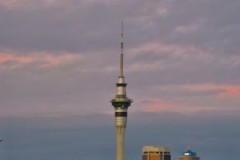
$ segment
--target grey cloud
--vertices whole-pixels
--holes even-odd
[[[117,31],[112,29],[105,28],[106,20],[112,19],[110,12],[111,10],[105,4],[98,3],[91,5],[85,5],[80,2],[75,5],[68,5],[65,7],[58,8],[58,7],[49,8],[42,5],[26,6],[13,8],[9,10],[2,8],[1,15],[1,34],[2,40],[1,44],[2,48],[16,49],[26,51],[37,51],[41,50],[46,51],[46,50],[55,51],[63,50],[72,51],[79,51],[95,49],[97,46],[105,49],[111,46],[110,43],[115,41],[109,36]],[[101,38],[108,39],[108,41],[101,41],[96,37]]]
[[[16,62],[6,62],[0,64],[2,66],[8,66],[0,69],[0,94],[1,108],[0,117],[8,117],[1,125],[0,135],[9,139],[1,145],[0,154],[1,158],[20,159],[36,158],[47,159],[107,159],[114,158],[114,154],[109,155],[104,153],[114,150],[114,138],[113,117],[102,115],[93,115],[79,118],[75,116],[83,116],[87,113],[111,112],[114,110],[108,100],[114,97],[118,71],[118,59],[120,35],[120,21],[124,19],[125,67],[125,73],[129,98],[134,98],[134,103],[130,109],[129,124],[127,139],[127,159],[139,159],[141,147],[148,144],[159,145],[163,144],[172,146],[174,153],[174,159],[190,143],[203,159],[230,159],[229,155],[218,154],[231,148],[233,158],[238,156],[239,150],[239,132],[238,127],[239,102],[238,98],[212,99],[212,95],[217,94],[220,90],[202,91],[192,91],[165,89],[155,90],[154,88],[169,85],[180,85],[209,84],[239,86],[239,72],[240,68],[239,53],[239,21],[236,17],[239,13],[239,2],[234,0],[230,1],[216,0],[193,1],[187,0],[159,1],[133,0],[120,3],[115,1],[87,3],[83,1],[73,0],[57,5],[47,6],[41,0],[8,8],[0,5],[0,53],[6,53],[18,56],[20,55],[45,54],[53,55],[76,54],[84,56],[84,61],[78,60],[63,64],[41,68],[38,63],[24,64],[16,68],[12,67]],[[195,113],[191,118],[176,111],[169,113],[134,113],[140,108],[152,103],[151,98],[162,99],[173,104],[181,103],[187,106],[201,107],[216,106],[220,109],[213,112],[204,111]],[[131,51],[135,48],[143,48],[148,44],[155,44],[176,47],[172,50],[141,50],[135,55]],[[88,153],[86,149],[99,150],[97,157]],[[147,69],[143,66],[159,63],[158,67],[151,69]],[[85,141],[102,135],[107,137],[94,141]],[[28,117],[29,119],[22,121],[13,117]],[[33,121],[33,117],[44,117],[38,121]],[[64,117],[67,115],[76,118],[72,120]],[[138,64],[138,68],[133,69],[134,64]],[[184,50],[177,54],[180,49]],[[161,134],[164,138],[160,139]]]
[[[137,101],[143,97],[148,97],[165,98],[170,100],[172,95],[176,99],[183,97],[191,99],[192,93],[182,92],[178,90],[175,92],[166,91],[160,93],[153,90],[154,87],[161,85],[202,84],[206,83],[221,84],[239,85],[239,62],[237,62],[238,56],[216,56],[214,55],[202,57],[185,49],[184,52],[177,56],[171,50],[167,51],[149,51],[141,52],[134,56],[129,51],[133,48],[140,47],[152,42],[156,44],[161,43],[178,47],[174,50],[182,49],[186,46],[191,45],[203,52],[198,42],[194,41],[190,43],[186,43],[183,35],[175,34],[174,36],[173,29],[180,25],[186,26],[195,22],[194,15],[197,16],[198,4],[206,8],[210,2],[202,2],[190,3],[186,10],[185,6],[188,1],[180,2],[153,1],[151,2],[141,1],[131,1],[120,4],[110,3],[110,4],[98,2],[92,4],[78,3],[73,1],[65,6],[57,7],[47,7],[43,5],[24,6],[10,9],[3,8],[1,16],[3,20],[1,34],[7,36],[7,39],[2,38],[2,48],[11,48],[13,51],[18,49],[17,54],[26,54],[31,55],[32,51],[45,51],[54,55],[63,54],[66,52],[85,54],[86,59],[83,63],[78,61],[65,65],[46,68],[37,68],[37,64],[33,63],[19,69],[11,70],[2,70],[0,75],[3,80],[1,84],[2,92],[1,91],[3,108],[9,113],[16,111],[11,109],[18,106],[20,113],[37,111],[44,112],[59,110],[65,106],[78,111],[91,111],[96,109],[98,104],[102,111],[110,110],[104,106],[109,105],[108,101],[113,95],[115,91],[114,84],[116,82],[118,71],[116,70],[105,72],[106,67],[118,67],[119,37],[120,20],[115,17],[120,17],[120,10],[124,10],[125,29],[124,27],[126,50],[125,62],[126,70],[126,79],[129,84],[128,89],[129,95]],[[151,64],[158,61],[161,65],[153,70],[145,70],[141,67],[145,64]],[[165,15],[159,15],[156,11],[161,3],[167,10]],[[143,24],[147,24],[150,16],[157,16],[156,19],[152,19],[152,24],[146,29]],[[129,71],[134,63],[139,63],[139,67],[137,70]],[[180,36],[181,40],[171,41],[167,41],[176,36]],[[208,95],[212,93],[198,93],[194,95]],[[88,45],[81,45],[81,41],[85,43],[89,40]],[[12,43],[25,43],[29,44],[16,45]],[[37,43],[31,38],[36,38],[40,41]],[[217,103],[207,99],[208,103]],[[200,98],[197,103],[202,104]],[[178,24],[181,20],[185,23]],[[197,34],[192,32],[187,35]],[[230,3],[225,7],[231,7]],[[9,37],[12,41],[6,41]],[[219,43],[216,39],[213,43]],[[194,37],[194,40],[198,40],[199,38]],[[202,36],[202,32],[197,33]],[[81,70],[86,70],[86,72],[81,72]],[[203,54],[212,54],[207,52]],[[66,111],[63,108],[61,112]],[[190,16],[185,18],[184,15]],[[202,31],[206,31],[203,27]]]
[[[237,1],[233,1],[229,2],[221,1],[214,3],[214,1],[187,1],[173,1],[169,2],[165,1],[152,1],[148,2],[142,1],[124,1],[118,4],[113,2],[111,3],[96,3],[88,4],[81,2],[72,1],[64,6],[58,7],[47,7],[43,5],[30,5],[8,9],[2,7],[1,16],[1,43],[2,48],[7,48],[20,49],[25,51],[32,50],[48,50],[52,51],[61,50],[72,51],[77,52],[89,50],[96,50],[100,51],[109,50],[115,50],[113,47],[119,39],[118,30],[121,17],[126,20],[126,27],[127,43],[129,47],[156,41],[164,42],[168,44],[191,44],[203,50],[218,53],[237,54],[239,38],[237,34],[239,24],[236,17],[239,11],[237,8]],[[179,34],[173,31],[179,26],[187,27],[196,24],[199,29],[191,33]],[[159,8],[167,10],[164,16],[158,13]],[[148,23],[149,27],[145,27]],[[104,41],[100,40],[104,38]]]

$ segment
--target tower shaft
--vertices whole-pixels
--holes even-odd
[[[116,136],[116,160],[124,160],[125,158],[125,133],[127,122],[127,109],[119,108],[115,108],[115,120]]]
[[[125,128],[127,127],[123,126],[116,126],[116,137],[117,135],[116,140],[116,160],[124,160],[125,158],[125,150],[124,152],[125,146]]]
[[[125,158],[125,133],[127,122],[127,111],[132,102],[132,100],[128,98],[126,92],[126,88],[127,84],[125,82],[123,72],[123,22],[122,24],[121,43],[120,63],[120,73],[118,78],[118,82],[116,85],[116,89],[117,89],[115,98],[114,98],[110,101],[114,107],[115,109],[115,119],[116,137],[116,160],[124,160]]]

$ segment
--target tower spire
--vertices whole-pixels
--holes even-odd
[[[124,160],[125,154],[125,132],[127,124],[127,114],[128,108],[131,104],[132,103],[132,99],[128,98],[126,93],[126,89],[127,83],[125,83],[123,73],[123,23],[122,21],[121,30],[121,40],[120,63],[120,74],[118,78],[118,82],[116,84],[116,96],[110,101],[112,104],[115,110],[115,118],[116,138],[116,160]]]
[[[121,27],[121,47],[120,60],[120,77],[123,77],[123,44],[124,46],[123,39],[123,22],[122,20]]]

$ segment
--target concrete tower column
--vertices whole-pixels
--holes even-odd
[[[116,160],[124,160],[125,158],[125,150],[124,152],[125,146],[125,142],[124,144],[125,136],[125,127],[123,126],[120,126],[116,127],[116,133],[117,139],[116,144],[117,142],[116,147],[117,151],[116,152]]]
[[[130,105],[131,105],[132,101],[132,99],[130,99],[127,97],[126,88],[127,84],[125,82],[123,74],[123,24],[122,24],[121,43],[120,65],[120,74],[118,78],[118,82],[116,85],[116,96],[110,101],[114,107],[115,109],[115,118],[116,138],[116,160],[124,160],[125,158],[125,133],[127,122],[127,110]]]

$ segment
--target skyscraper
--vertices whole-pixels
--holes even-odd
[[[114,107],[115,109],[115,118],[116,138],[116,160],[124,160],[125,156],[124,151],[125,153],[125,143],[124,145],[125,139],[125,131],[127,123],[127,111],[132,102],[132,100],[127,97],[126,90],[127,83],[125,83],[123,73],[123,23],[122,21],[121,38],[121,44],[120,63],[120,71],[117,84],[116,85],[117,91],[116,89],[116,94],[115,98],[110,101]]]
[[[144,146],[142,149],[142,160],[171,160],[171,156],[170,149],[168,147],[158,146]]]
[[[194,152],[189,149],[186,150],[186,151],[181,154],[182,155],[178,157],[178,160],[200,160],[200,157],[197,156],[196,152]]]

